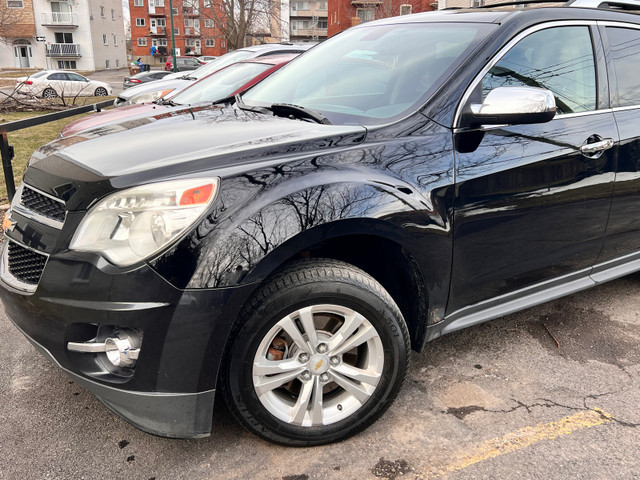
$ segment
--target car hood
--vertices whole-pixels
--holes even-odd
[[[147,117],[115,123],[83,132],[77,135],[59,139],[44,146],[35,152],[30,162],[30,168],[40,169],[58,175],[64,164],[72,163],[102,178],[123,177],[121,184],[145,181],[199,171],[238,166],[281,156],[363,142],[367,130],[361,126],[324,125],[244,111],[231,107],[213,107],[194,112],[190,110],[160,120]],[[132,175],[130,182],[123,178]]]
[[[121,98],[127,100],[136,95],[165,90],[174,89],[174,93],[192,85],[193,81],[181,79],[172,79],[168,80],[163,79],[149,82],[129,88],[118,94],[118,98]]]
[[[149,116],[166,113],[170,109],[174,109],[175,107],[164,106],[151,103],[139,104],[129,105],[93,114],[83,118],[74,121],[65,126],[60,133],[61,137],[66,137],[94,127],[109,124],[127,118],[131,118],[141,116]]]

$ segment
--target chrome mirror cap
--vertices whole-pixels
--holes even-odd
[[[556,110],[555,99],[552,92],[545,89],[533,87],[499,87],[490,91],[482,104],[470,104],[469,124],[478,125],[519,124],[542,123],[549,121],[555,116]]]

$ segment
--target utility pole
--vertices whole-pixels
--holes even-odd
[[[173,59],[172,63],[173,65],[173,72],[178,72],[177,63],[175,45],[175,40],[174,19],[172,1],[173,0],[169,0],[170,12],[170,23],[171,29],[172,47],[171,52]]]

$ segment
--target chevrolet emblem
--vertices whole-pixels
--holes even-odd
[[[321,368],[323,362],[322,358],[315,366],[315,371],[318,371],[319,368]]]
[[[9,230],[12,230],[15,226],[15,222],[11,218],[11,210],[7,210],[5,213],[4,218],[2,224],[2,231],[5,232]]]

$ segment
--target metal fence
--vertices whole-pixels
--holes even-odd
[[[9,201],[11,202],[15,194],[15,184],[13,176],[13,171],[12,160],[14,157],[14,151],[13,146],[8,143],[8,133],[19,130],[51,122],[83,113],[94,111],[98,112],[114,103],[111,99],[93,104],[74,108],[17,121],[0,124],[0,149],[2,160],[2,164]]]

